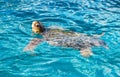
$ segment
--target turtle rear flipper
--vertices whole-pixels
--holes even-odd
[[[109,49],[108,45],[102,40],[99,41],[100,46],[102,46],[107,49]]]
[[[94,35],[92,36],[99,38],[101,37],[106,33],[102,32],[104,33],[98,35]]]
[[[23,51],[33,51],[36,46],[41,42],[42,42],[42,40],[38,38],[33,38],[35,39],[31,40],[29,44],[25,47]]]
[[[80,50],[81,55],[85,57],[89,57],[89,56],[93,55],[93,54],[90,48],[85,48]]]

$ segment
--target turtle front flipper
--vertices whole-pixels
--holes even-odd
[[[81,55],[85,57],[88,57],[94,54],[92,52],[91,49],[91,48],[85,48],[80,50]]]
[[[33,38],[35,39],[31,40],[29,44],[25,47],[23,51],[33,51],[36,46],[41,42],[42,42],[42,40],[38,38]]]

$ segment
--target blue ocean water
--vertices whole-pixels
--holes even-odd
[[[120,1],[118,0],[0,0],[0,77],[120,77]],[[27,53],[23,52],[23,48],[34,38],[31,31],[31,24],[33,20],[37,20],[42,22],[45,26],[46,27],[52,26],[52,25],[68,29],[76,32],[83,33],[90,35],[105,33],[106,34],[99,39],[101,39],[105,41],[109,48],[110,49],[106,49],[102,47],[93,47],[92,50],[94,54],[94,55],[88,58],[82,57],[79,52],[79,51],[74,49],[51,46],[45,42],[42,43],[34,50],[36,55],[31,55],[31,53]]]

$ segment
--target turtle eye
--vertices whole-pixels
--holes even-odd
[[[40,27],[39,23],[38,25],[37,23],[36,27]]]

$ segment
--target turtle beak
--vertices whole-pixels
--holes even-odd
[[[33,32],[39,34],[37,33],[41,33],[40,28],[33,27],[32,30]]]

